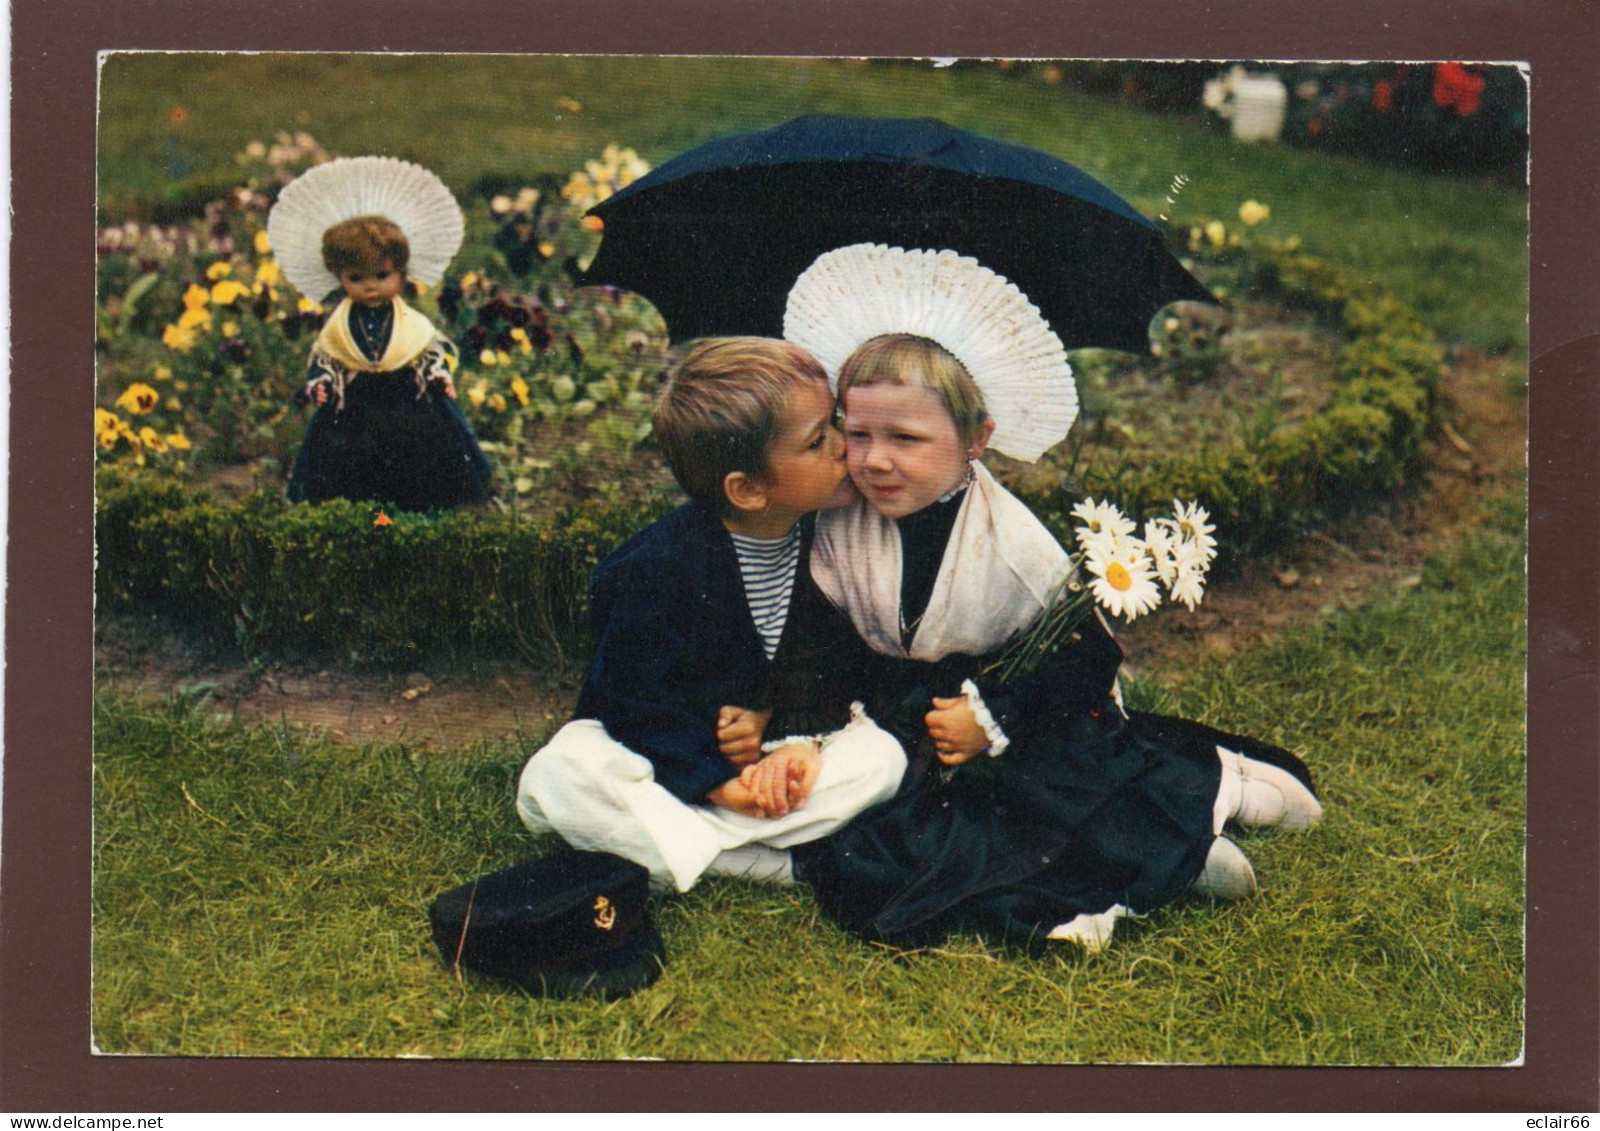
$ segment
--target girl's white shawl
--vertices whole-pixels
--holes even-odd
[[[1035,620],[1070,569],[1069,555],[1029,509],[998,483],[981,463],[974,463],[974,480],[961,505],[927,607],[907,649],[902,643],[900,620],[902,549],[898,528],[863,501],[820,515],[810,564],[814,580],[833,603],[848,612],[859,634],[875,651],[895,657],[934,661],[954,653],[977,656],[994,650]]]

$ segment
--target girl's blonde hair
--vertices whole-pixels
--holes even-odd
[[[941,394],[964,444],[972,445],[989,417],[981,391],[963,365],[948,351],[932,340],[909,334],[890,334],[873,338],[855,350],[840,368],[838,387],[840,399],[845,401],[849,389],[883,383],[899,385],[923,385]]]

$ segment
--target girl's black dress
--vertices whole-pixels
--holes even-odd
[[[333,393],[312,418],[292,471],[288,496],[293,502],[314,502],[337,498],[379,502],[403,511],[448,508],[486,499],[492,470],[457,402],[433,387],[434,379],[448,375],[453,346],[437,336],[433,343],[401,368],[378,372],[349,372],[323,350],[313,351],[307,381],[328,378]],[[349,312],[351,337],[370,361],[384,356],[392,323],[385,325],[386,307],[375,311],[352,304]]]
[[[823,908],[840,924],[865,937],[903,946],[931,945],[955,930],[969,930],[1025,944],[1042,942],[1051,929],[1082,915],[1100,915],[1118,906],[1142,915],[1181,894],[1198,876],[1215,835],[1214,812],[1221,772],[1216,745],[1286,768],[1310,784],[1303,764],[1286,751],[1185,720],[1122,711],[1114,688],[1122,651],[1097,618],[1091,618],[1045,669],[994,692],[984,688],[984,702],[1012,743],[1001,757],[977,756],[954,770],[941,765],[927,737],[924,720],[932,696],[955,697],[968,677],[981,684],[985,657],[948,656],[936,663],[881,657],[876,690],[868,712],[903,743],[911,765],[899,794],[830,837],[795,849],[796,873],[810,884]],[[903,622],[912,632],[929,595],[960,501],[959,496],[898,522],[904,551],[901,596]]]

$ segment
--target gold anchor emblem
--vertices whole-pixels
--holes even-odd
[[[601,929],[609,931],[613,928],[616,917],[616,910],[605,896],[601,895],[596,898],[594,905],[595,915],[594,924]]]

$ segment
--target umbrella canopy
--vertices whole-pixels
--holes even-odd
[[[951,249],[975,259],[1015,284],[1035,303],[1068,348],[1092,346],[1142,352],[1148,348],[1148,321],[1162,306],[1182,299],[1216,301],[1167,249],[1160,228],[1100,183],[1066,162],[1032,149],[988,139],[934,120],[877,119],[813,115],[769,129],[713,140],[667,162],[590,210],[604,221],[605,236],[582,282],[622,286],[648,297],[662,313],[674,341],[715,334],[781,335],[786,292],[819,255],[845,245],[868,242],[913,249]]]

